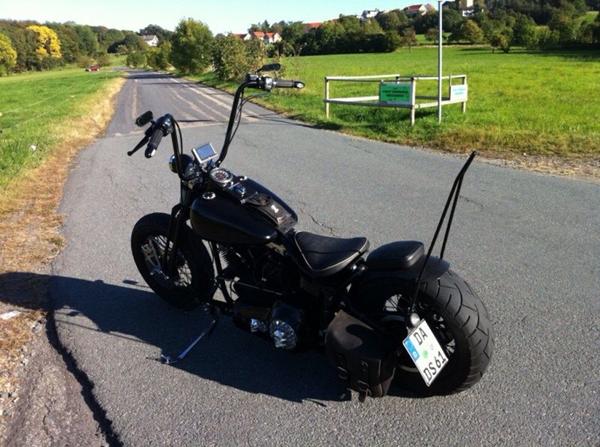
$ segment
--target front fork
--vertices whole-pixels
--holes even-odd
[[[193,198],[192,192],[182,181],[181,185],[180,202],[172,208],[168,232],[166,247],[161,259],[161,265],[164,271],[169,277],[173,277],[177,272],[177,255],[182,229],[189,217],[189,212]]]
[[[168,230],[166,246],[161,258],[161,265],[166,275],[173,278],[177,271],[176,261],[177,263],[177,254],[182,226],[185,224],[189,210],[181,204],[177,204],[171,211],[171,217]]]

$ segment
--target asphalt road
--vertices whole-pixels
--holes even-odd
[[[132,123],[135,115],[151,108],[158,115],[169,112],[186,124],[183,130],[186,148],[212,140],[216,147],[222,142],[230,97],[224,93],[160,75],[138,74],[129,79],[119,97],[118,111],[106,135],[82,152],[68,182],[62,206],[67,247],[54,265],[53,293],[59,337],[94,385],[93,393],[125,445],[545,445],[598,445],[600,441],[600,185],[514,170],[475,161],[467,176],[447,252],[455,271],[466,277],[488,306],[496,335],[496,351],[490,368],[477,387],[456,396],[418,399],[395,395],[364,403],[340,401],[336,376],[324,357],[316,353],[293,354],[275,351],[267,342],[242,332],[224,318],[209,341],[202,341],[186,360],[172,368],[154,361],[162,351],[172,352],[201,331],[205,322],[200,313],[183,313],[169,308],[144,285],[131,257],[128,239],[133,225],[144,214],[156,211],[168,212],[178,199],[178,179],[166,168],[171,144],[163,144],[154,160],[125,156],[142,136]],[[235,172],[257,179],[286,199],[299,213],[301,229],[343,236],[366,235],[374,246],[397,239],[430,239],[451,184],[465,158],[363,140],[290,122],[256,106],[250,106],[225,165]]]

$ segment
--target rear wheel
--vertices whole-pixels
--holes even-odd
[[[478,382],[487,368],[492,356],[493,346],[492,329],[487,310],[481,300],[472,290],[466,281],[450,270],[438,278],[427,281],[421,287],[417,309],[418,315],[427,322],[449,358],[449,362],[432,385],[427,388],[409,356],[401,346],[401,342],[407,336],[407,325],[405,317],[414,285],[410,282],[396,278],[379,278],[361,286],[356,293],[354,302],[360,310],[389,329],[396,339],[399,349],[397,369],[395,382],[396,386],[417,394],[448,394],[463,391]]]
[[[192,309],[211,298],[215,288],[214,272],[211,259],[202,241],[194,236],[187,226],[183,227],[181,232],[178,246],[175,271],[173,275],[168,275],[164,270],[160,261],[167,245],[170,216],[163,213],[153,213],[145,216],[138,221],[134,227],[131,237],[131,246],[134,259],[138,269],[146,282],[157,295],[170,304],[176,307],[186,309]]]

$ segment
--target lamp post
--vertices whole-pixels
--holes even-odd
[[[443,37],[442,14],[442,4],[443,0],[438,0],[438,25],[439,29],[438,40],[438,123],[442,123],[442,41]]]

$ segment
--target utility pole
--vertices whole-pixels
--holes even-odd
[[[443,37],[442,14],[442,0],[438,0],[438,24],[439,28],[438,43],[438,123],[442,123],[442,41]]]

